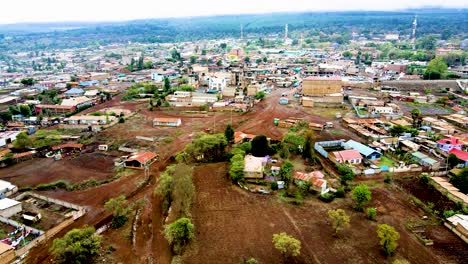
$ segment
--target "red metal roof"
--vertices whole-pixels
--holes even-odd
[[[452,154],[453,154],[459,158],[461,160],[466,161],[464,162],[468,161],[468,152],[464,151],[454,148],[447,153]]]
[[[445,144],[456,145],[463,144],[459,139],[454,137],[449,137],[451,138],[445,138],[438,141],[436,142],[440,144]]]

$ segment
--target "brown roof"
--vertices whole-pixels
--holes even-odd
[[[142,164],[144,164],[153,159],[157,157],[157,156],[155,153],[151,152],[143,152],[141,153],[137,153],[130,157],[126,160],[127,162],[130,161],[137,161]]]
[[[71,109],[75,107],[73,106],[57,105],[38,105],[35,107],[42,108],[59,109]]]
[[[83,148],[83,144],[69,143],[65,144],[63,144],[55,146],[52,147],[52,150],[57,150],[65,148],[74,148],[81,149]]]
[[[19,158],[29,156],[35,153],[31,151],[29,151],[27,152],[19,153],[14,155],[13,158]]]
[[[181,119],[180,118],[164,117],[160,117],[158,118],[154,118],[153,121],[154,123],[154,121],[166,123],[173,122],[177,122]]]

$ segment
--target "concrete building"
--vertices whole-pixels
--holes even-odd
[[[176,127],[180,126],[182,122],[180,118],[168,118],[161,117],[157,118],[154,118],[153,121],[153,126],[167,126]]]
[[[362,162],[362,156],[357,150],[351,149],[349,150],[345,150],[341,151],[333,152],[333,156],[330,156],[330,158],[334,158],[338,163],[342,163],[359,164]]]
[[[302,92],[304,96],[323,96],[331,94],[341,93],[342,86],[342,82],[340,77],[334,77],[328,78],[311,76],[304,79],[303,84]]]
[[[22,206],[21,202],[7,198],[4,198],[0,200],[0,216],[7,218],[8,218],[22,211]]]
[[[9,182],[2,180],[0,180],[0,199],[7,197],[14,193],[18,191],[18,190],[17,186],[14,185]]]
[[[5,132],[0,132],[0,147],[4,146],[11,143],[16,140],[16,136],[21,132],[13,131],[7,131]]]

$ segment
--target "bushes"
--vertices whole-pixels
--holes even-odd
[[[270,188],[273,190],[278,190],[278,185],[276,181],[271,181],[270,184]]]
[[[445,219],[446,219],[456,214],[456,212],[452,210],[444,210],[443,215]]]
[[[369,220],[374,221],[376,220],[377,212],[376,208],[367,208],[366,212],[367,216],[367,217]]]
[[[230,161],[231,161],[229,172],[230,177],[233,182],[238,182],[243,180],[244,178],[244,167],[245,163],[244,160],[244,156],[241,154],[237,154],[232,157]]]
[[[335,193],[335,197],[340,198],[344,198],[346,193],[344,188],[342,187],[340,187],[340,189],[339,187]]]
[[[182,253],[184,246],[194,238],[194,226],[189,218],[181,218],[170,224],[165,226],[164,231],[164,235],[168,241],[171,245],[174,252],[178,254]]]
[[[326,194],[321,194],[319,197],[320,200],[324,202],[329,203],[333,201],[335,197],[334,196],[333,194],[329,193],[324,193]]]

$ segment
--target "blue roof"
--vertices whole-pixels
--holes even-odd
[[[84,94],[84,90],[79,88],[73,88],[65,92],[65,94]]]
[[[345,143],[348,147],[356,150],[361,154],[367,157],[373,154],[374,153],[381,153],[376,150],[369,147],[368,146],[361,143],[357,142],[353,140],[349,140],[349,141]]]

